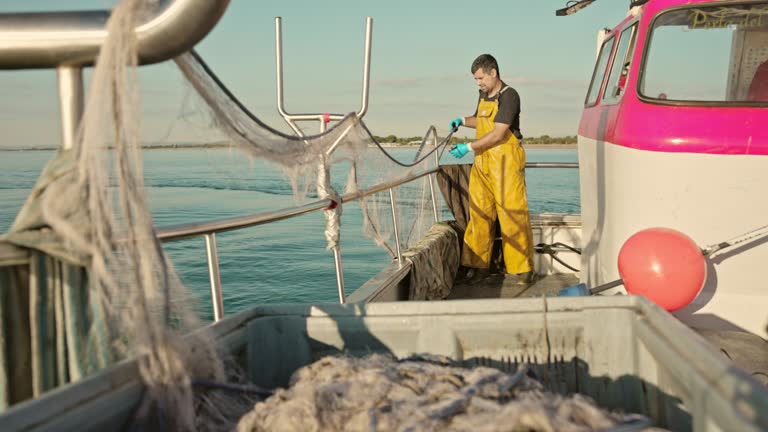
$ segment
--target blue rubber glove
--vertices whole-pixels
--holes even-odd
[[[464,143],[463,143],[455,145],[449,151],[455,158],[459,159],[466,155],[472,149],[470,149],[468,144]]]
[[[450,122],[449,127],[452,132],[456,132],[461,125],[463,125],[463,118],[456,118],[456,119]]]

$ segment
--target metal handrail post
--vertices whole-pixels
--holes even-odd
[[[297,121],[311,121],[318,120],[322,121],[327,115],[332,120],[341,120],[345,116],[338,114],[327,114],[323,113],[303,114],[291,114],[286,110],[284,99],[283,66],[282,33],[281,17],[275,17],[275,39],[277,94],[277,107],[279,113],[297,134],[303,135],[295,123]],[[357,114],[358,118],[364,117],[368,110],[369,98],[371,53],[372,37],[372,25],[373,21],[372,17],[366,17],[366,30],[364,46],[364,61],[362,86],[361,107]]]
[[[291,114],[285,109],[284,96],[283,71],[282,32],[281,17],[275,17],[275,35],[277,108],[279,113],[299,137],[304,137],[305,135],[295,122],[302,121],[320,121],[320,134],[325,133],[327,126],[327,121],[344,119],[344,115],[319,113],[313,114]],[[372,25],[372,17],[366,17],[366,29],[364,58],[363,81],[361,107],[357,117],[361,118],[367,113],[369,90]],[[343,269],[340,251],[340,247],[336,245],[333,249],[339,299],[341,304],[346,303],[346,298],[344,286]],[[325,157],[330,158],[333,152],[356,123],[354,120],[341,134],[326,152]],[[320,169],[325,170],[324,164]],[[319,175],[323,175],[322,171]]]
[[[217,252],[216,237],[215,233],[208,233],[204,235],[206,246],[206,252],[208,265],[208,269],[211,289],[212,302],[214,315],[214,321],[218,321],[222,319],[224,315],[224,311],[222,289],[218,256]]]
[[[346,304],[346,297],[345,290],[342,264],[340,251],[338,247],[333,248],[334,260],[336,275],[339,300],[340,304]]]
[[[363,87],[362,91],[361,108],[357,115],[359,118],[363,118],[367,112],[368,108],[369,98],[370,65],[371,59],[372,29],[372,25],[373,19],[369,15],[366,19],[366,30],[364,51]]]
[[[390,187],[389,191],[393,222],[395,241],[397,258],[399,266],[402,266],[402,258],[400,240],[399,236],[398,221],[395,198],[394,193],[394,189]]]
[[[294,122],[290,115],[285,111],[283,93],[283,67],[282,44],[282,34],[281,17],[275,17],[275,34],[276,66],[276,78],[277,100],[277,107],[279,113],[298,136],[303,136],[304,134]]]
[[[345,129],[337,138],[334,142],[328,149],[325,156],[330,157],[336,149],[341,143],[344,138],[346,138],[349,133],[352,129],[359,121],[359,117],[357,118],[353,118],[350,123]]]
[[[83,77],[82,68],[78,66],[58,66],[57,71],[62,137],[62,149],[73,149],[76,140],[77,132],[83,112],[84,100]]]
[[[334,263],[336,275],[337,287],[340,305],[346,303],[345,287],[343,273],[343,269],[340,251],[340,246],[337,246],[332,249],[334,257]],[[320,122],[320,132],[322,133],[326,131],[326,122],[321,117]],[[323,165],[320,169],[326,169]],[[337,204],[341,206],[341,203]]]
[[[436,174],[430,174],[428,177],[430,191],[432,203],[434,217],[435,223],[439,223],[440,219],[438,213],[438,211],[434,186],[434,177],[436,177]],[[436,149],[438,147],[438,143],[437,134],[435,133],[433,137],[433,145]],[[436,166],[439,167],[439,152],[435,150],[436,160]]]

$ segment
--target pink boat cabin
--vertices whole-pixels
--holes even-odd
[[[595,286],[618,278],[617,259],[621,246],[633,234],[648,227],[669,227],[686,233],[700,246],[721,242],[768,224],[768,201],[764,189],[768,181],[768,1],[637,0],[625,19],[612,30],[599,32],[596,65],[586,97],[579,127],[579,155],[583,228],[582,281]],[[692,327],[747,330],[765,337],[768,293],[762,267],[768,263],[768,243],[755,241],[708,258],[707,283],[692,304],[674,314]]]

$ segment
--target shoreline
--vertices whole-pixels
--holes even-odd
[[[170,146],[146,146],[141,148],[144,150],[194,150],[217,149],[225,149],[230,147],[228,145],[216,144],[202,144],[200,145]],[[577,149],[577,144],[548,144],[526,143],[522,146],[526,149],[550,149],[554,150],[571,149]],[[0,147],[0,152],[26,152],[49,151],[56,151],[60,149],[59,147],[20,148],[6,148]],[[396,148],[409,149],[415,149],[419,147],[418,145],[394,145],[382,144],[381,147],[389,149]],[[372,145],[368,147],[376,147]]]

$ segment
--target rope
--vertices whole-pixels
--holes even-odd
[[[366,133],[372,141],[386,157],[396,164],[406,168],[415,166],[419,164],[434,153],[448,144],[454,133],[454,131],[452,131],[434,148],[425,154],[425,155],[411,163],[404,163],[397,160],[375,139],[365,123],[361,120],[360,124]],[[420,146],[419,149],[423,148],[430,133],[429,130],[424,137]],[[430,131],[434,129],[431,127]]]
[[[552,254],[552,258],[565,267],[575,272],[580,272],[580,270],[573,267],[563,261],[558,257],[556,255]]]
[[[558,242],[552,244],[540,243],[534,246],[535,251],[541,254],[549,254],[552,258],[565,267],[575,272],[579,272],[580,270],[573,267],[566,263],[557,256],[558,251],[553,248],[557,247],[561,247],[569,250],[580,255],[581,253],[581,249],[568,245]]]
[[[719,251],[736,246],[740,244],[760,238],[768,235],[768,225],[766,225],[726,241],[707,246],[701,249],[703,256],[709,256]],[[577,253],[581,253],[581,251],[561,243],[557,243],[550,245],[541,243],[536,246],[537,252],[550,254],[555,259],[562,264],[572,270],[576,270],[559,260],[555,255],[558,251],[553,251],[552,247],[556,245],[570,249]],[[622,278],[606,283],[590,289],[590,294],[596,294],[623,284]],[[541,247],[541,251],[537,250]]]
[[[759,228],[750,231],[741,235],[719,243],[715,243],[704,247],[700,250],[704,256],[710,256],[725,249],[731,248],[744,243],[750,242],[768,235],[768,224]],[[540,243],[535,246],[536,252],[549,255],[561,264],[573,271],[580,271],[565,263],[556,256],[557,252],[553,247],[563,247],[575,253],[581,254],[581,250],[577,248],[558,242],[551,244]]]
[[[309,139],[318,138],[330,133],[348,118],[357,114],[349,113],[339,122],[329,128],[324,132],[314,135],[310,135],[303,137],[287,134],[271,127],[262,121],[247,108],[228,88],[195,50],[191,50],[190,54],[208,76],[222,91],[238,109],[242,111],[247,117],[256,123],[261,127],[282,138],[299,141],[305,141]],[[448,144],[454,133],[452,130],[435,148],[428,152],[420,158],[410,163],[404,163],[399,161],[390,154],[375,138],[362,119],[358,119],[363,129],[371,140],[386,157],[396,164],[405,168],[416,166],[437,151]],[[425,135],[419,148],[418,156],[430,135],[435,129],[432,126]]]

